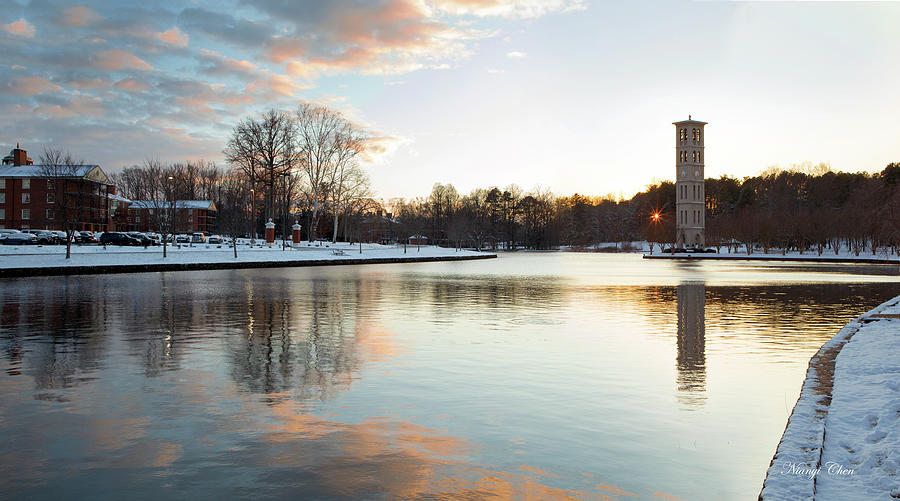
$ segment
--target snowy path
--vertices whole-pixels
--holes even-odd
[[[760,497],[764,500],[800,499],[825,501],[858,499],[891,501],[900,498],[900,296],[851,321],[811,359],[810,366],[802,391],[768,472]]]
[[[442,248],[433,246],[409,246],[404,250],[404,246],[387,246],[375,244],[363,244],[361,253],[359,246],[342,243],[319,246],[305,246],[283,250],[277,242],[273,247],[238,245],[238,259],[227,245],[207,245],[168,247],[167,257],[163,259],[161,247],[132,247],[72,246],[72,259],[65,259],[65,248],[61,246],[0,246],[0,276],[22,276],[30,273],[41,274],[89,273],[127,271],[160,271],[167,269],[237,268],[271,266],[305,266],[323,264],[360,264],[364,263],[472,259],[497,256],[480,252]]]

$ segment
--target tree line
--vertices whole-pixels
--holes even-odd
[[[705,180],[706,208],[706,244],[707,248],[769,252],[812,251],[819,253],[849,251],[855,254],[885,252],[897,253],[900,248],[900,163],[890,163],[878,174],[834,172],[826,165],[803,164],[784,169],[772,167],[757,176],[738,178],[726,176]],[[435,184],[430,195],[409,200],[393,199],[386,204],[404,234],[423,234],[436,244],[469,247],[547,249],[563,247],[586,248],[603,243],[616,244],[643,240],[662,247],[674,247],[676,185],[668,180],[652,184],[629,199],[611,196],[592,197],[579,194],[560,196],[538,189],[526,193],[518,186],[479,188],[466,195],[459,194],[453,185]]]

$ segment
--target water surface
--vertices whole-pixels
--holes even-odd
[[[518,253],[487,261],[11,279],[0,281],[0,433],[0,486],[4,497],[27,499],[208,499],[213,498],[370,499],[501,498],[660,499],[755,499],[804,377],[809,357],[849,319],[900,293],[896,266],[864,265],[648,261],[634,255],[547,253]]]

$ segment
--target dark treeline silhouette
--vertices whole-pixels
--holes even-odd
[[[771,168],[756,176],[739,179],[726,176],[705,180],[707,217],[706,238],[707,248],[765,252],[812,251],[819,253],[849,251],[855,254],[886,252],[896,253],[900,247],[900,231],[897,224],[900,217],[900,163],[891,163],[878,174],[834,172],[826,164],[793,166],[787,169]],[[435,184],[429,197],[410,200],[394,199],[387,204],[396,235],[422,235],[439,245],[481,248],[505,248],[550,249],[565,246],[585,248],[604,243],[624,244],[645,239],[653,246],[670,247],[674,245],[675,185],[668,180],[652,184],[628,200],[611,196],[590,197],[579,194],[558,197],[543,189],[525,193],[518,187],[476,189],[463,196],[451,185]]]

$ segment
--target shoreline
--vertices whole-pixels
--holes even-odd
[[[238,259],[233,258],[230,250],[206,249],[170,251],[169,257],[165,260],[156,252],[142,252],[138,250],[102,252],[98,249],[73,254],[70,261],[57,254],[25,254],[0,256],[0,279],[6,278],[41,276],[84,275],[184,271],[327,266],[476,260],[497,258],[497,253],[480,253],[431,247],[423,247],[420,255],[401,254],[402,249],[377,248],[367,250],[365,254],[358,254],[350,247],[334,248],[340,254],[328,252],[323,249],[308,249],[294,250],[283,253],[280,249],[262,249],[242,252]]]
[[[889,392],[885,393],[876,385],[873,393],[869,379],[874,375],[876,380],[893,371],[881,367],[867,356],[873,351],[884,350],[881,346],[872,346],[877,341],[893,342],[878,329],[869,327],[875,322],[900,319],[900,295],[849,321],[811,357],[799,397],[793,409],[769,466],[758,497],[759,501],[787,499],[839,499],[848,494],[863,494],[853,489],[868,488],[882,477],[868,469],[854,472],[853,468],[866,468],[864,459],[853,455],[860,452],[873,454],[865,445],[853,444],[865,441],[873,445],[881,441],[861,436],[869,431],[852,427],[858,424],[855,414],[869,414],[862,421],[871,421],[872,409],[881,407],[893,397]],[[860,401],[856,398],[856,387],[867,384],[876,398]],[[855,353],[839,358],[849,345]],[[894,424],[895,429],[886,434],[897,433],[898,425]],[[887,494],[894,494],[888,486]],[[861,376],[867,369],[871,373]]]
[[[865,264],[885,264],[896,265],[900,264],[900,258],[878,258],[842,256],[806,256],[771,254],[756,254],[748,255],[732,254],[694,253],[688,254],[643,254],[642,259],[697,260],[734,260],[757,261],[776,261],[818,263]]]

